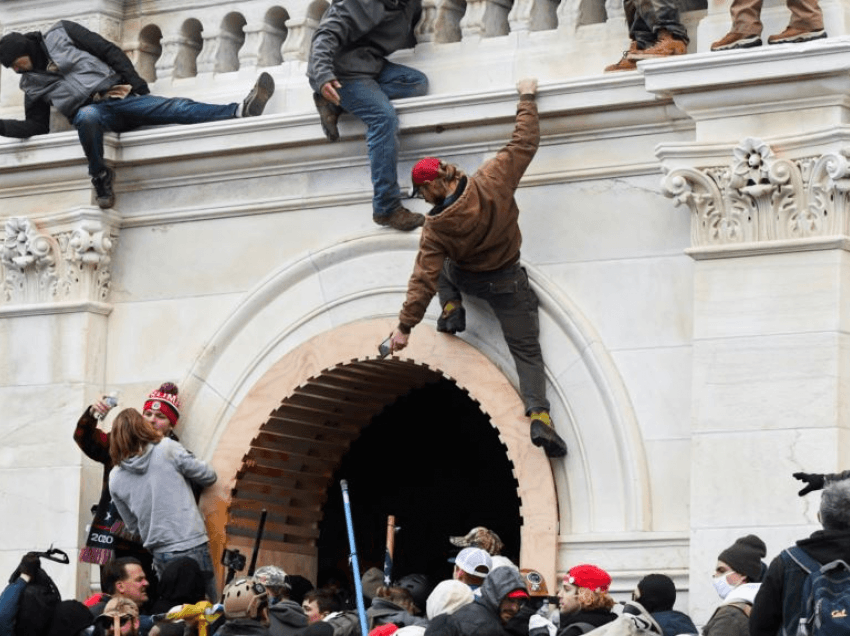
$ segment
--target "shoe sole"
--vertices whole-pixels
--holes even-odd
[[[389,221],[373,217],[373,221],[377,224],[383,227],[387,227],[401,231],[410,232],[424,225],[425,220],[423,215],[419,215],[422,219],[417,219],[413,222],[404,225],[394,224]]]
[[[807,36],[801,35],[790,38],[786,38],[779,40],[772,40],[768,39],[768,44],[771,45],[791,43],[803,43],[823,39],[828,37],[826,32],[823,31],[818,34],[813,36],[809,35]]]
[[[717,47],[712,47],[710,51],[714,52],[753,48],[762,46],[763,42],[760,38],[756,38],[753,40],[741,40],[725,45]]]
[[[336,142],[339,138],[339,133],[336,121],[339,115],[329,112],[333,105],[326,101],[321,95],[314,93],[313,98],[316,107],[320,117],[320,123],[323,133],[330,142]],[[333,116],[333,121],[330,120]]]
[[[665,57],[669,57],[686,54],[688,52],[686,50],[679,52],[673,52],[658,54],[642,52],[637,53],[629,55],[628,60],[631,61],[637,61],[649,59],[655,59]]]
[[[543,427],[547,426],[541,422],[533,422],[530,436],[531,440],[534,445],[542,448],[548,457],[553,458],[559,458],[567,456],[567,449],[566,445],[553,429],[548,430],[544,429],[544,433],[539,434],[533,429],[538,428],[533,425],[536,423]],[[554,434],[554,440],[548,433]]]
[[[245,101],[243,108],[243,117],[251,117],[261,115],[269,99],[273,96],[275,89],[275,82],[270,74],[263,72],[258,79]]]

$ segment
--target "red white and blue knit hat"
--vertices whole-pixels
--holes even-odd
[[[174,427],[180,415],[179,411],[180,403],[178,396],[178,388],[174,383],[166,382],[161,385],[158,389],[151,392],[144,404],[143,412],[149,410],[163,412]]]

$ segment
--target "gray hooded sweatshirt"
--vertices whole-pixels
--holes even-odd
[[[145,548],[154,553],[182,551],[204,544],[208,539],[203,519],[197,507],[189,481],[193,481],[204,487],[213,484],[217,477],[212,467],[197,459],[178,442],[167,437],[156,444],[148,444],[142,454],[122,461],[110,474],[109,487],[113,501],[128,530],[140,535]]]

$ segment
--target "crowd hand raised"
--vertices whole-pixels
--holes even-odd
[[[14,571],[9,580],[10,584],[14,583],[21,575],[26,575],[30,580],[35,577],[40,567],[40,560],[37,552],[29,552],[25,554],[16,570]]]
[[[822,474],[797,472],[793,473],[793,477],[808,484],[797,493],[802,497],[809,493],[817,490],[821,490],[824,486],[825,480],[825,476]]]

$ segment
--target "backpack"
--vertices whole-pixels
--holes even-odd
[[[585,633],[590,636],[662,636],[662,630],[653,617],[637,601],[627,601],[622,614],[615,620]]]
[[[822,565],[811,557],[799,547],[795,546],[782,551],[806,573],[800,600],[801,604],[799,623],[795,632],[788,634],[787,627],[784,633],[788,636],[850,636],[850,567],[841,559]]]
[[[61,599],[54,581],[40,568],[37,573],[26,586],[21,596],[16,616],[15,631],[15,636],[45,636],[50,628],[54,612]]]

